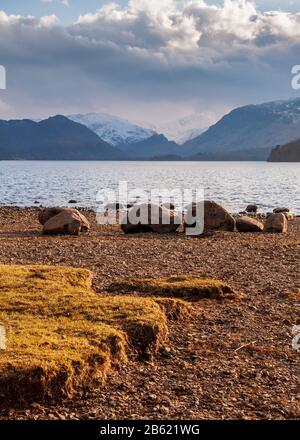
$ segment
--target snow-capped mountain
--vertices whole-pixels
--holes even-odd
[[[300,121],[300,98],[293,98],[295,99],[284,100],[280,100],[266,103],[255,106],[264,109],[270,113],[279,117],[281,121],[288,123],[294,124],[298,124]]]
[[[174,141],[179,144],[183,144],[188,141],[198,136],[208,129],[207,128],[217,121],[216,120],[215,116],[209,113],[201,113],[197,112],[188,116],[162,124],[152,126],[150,127],[158,133],[163,133],[170,141]]]
[[[133,124],[126,120],[117,117],[102,113],[90,113],[86,114],[79,114],[67,116],[67,117],[75,122],[83,124],[93,131],[103,140],[114,146],[120,146],[126,144],[133,144],[147,139],[156,134],[154,130],[146,128]]]
[[[265,149],[268,156],[268,149],[280,144],[282,145],[300,138],[300,98],[283,101],[277,101],[256,105],[249,105],[235,109],[226,115],[204,133],[197,137],[185,143],[183,147],[187,155],[189,154],[196,158],[209,154],[235,152],[242,151],[249,151],[255,149]]]

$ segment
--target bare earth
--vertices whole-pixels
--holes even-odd
[[[46,237],[41,235],[41,228],[37,220],[38,209],[0,208],[0,262],[7,264],[54,264],[89,268],[95,273],[94,288],[101,291],[118,278],[191,274],[217,278],[227,282],[235,289],[247,295],[247,300],[222,302],[203,300],[193,304],[192,317],[170,324],[170,339],[168,345],[152,363],[143,363],[132,360],[119,371],[114,371],[103,389],[94,391],[80,400],[45,406],[35,405],[26,409],[0,410],[0,418],[27,419],[80,419],[84,418],[107,419],[229,419],[233,418],[256,419],[296,419],[300,417],[300,352],[292,348],[292,327],[300,324],[300,218],[289,223],[289,232],[285,234],[248,234],[219,232],[207,238],[187,238],[181,233],[161,236],[150,234],[126,236],[117,228],[98,226],[92,213],[84,212],[92,223],[92,231],[80,237]]]

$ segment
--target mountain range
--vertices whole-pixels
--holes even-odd
[[[300,138],[300,98],[286,101],[276,101],[259,105],[250,105],[234,109],[201,134],[180,145],[154,130],[138,126],[122,119],[98,113],[91,113],[86,115],[56,116],[41,121],[21,120],[0,121],[0,160],[27,159],[54,160],[194,160],[268,160],[296,160],[298,156],[297,143],[290,143]]]
[[[63,116],[55,116],[39,122],[28,120],[22,120],[0,121],[0,160],[67,160],[104,160],[123,159],[124,155],[121,151],[102,140],[93,132],[83,125],[74,122]]]
[[[203,156],[208,159],[215,156],[222,156],[225,161],[227,157],[232,159],[236,156],[240,160],[245,156],[246,161],[249,156],[249,152],[256,152],[253,156],[253,160],[266,160],[274,147],[279,144],[285,144],[300,137],[300,98],[292,100],[271,102],[259,105],[249,105],[235,109],[225,116],[219,121],[208,129],[206,132],[184,144],[185,155],[190,157],[194,160],[201,160]]]
[[[283,101],[277,101],[256,105],[248,105],[234,109],[205,131],[197,125],[197,120],[201,121],[201,114],[183,118],[176,122],[165,125],[165,133],[158,135],[153,126],[151,131],[136,125],[129,125],[125,131],[129,136],[124,136],[124,125],[122,129],[122,141],[118,141],[115,133],[119,133],[120,119],[97,114],[88,115],[87,127],[96,130],[91,121],[98,121],[97,125],[105,126],[105,140],[119,148],[131,158],[144,159],[173,156],[187,160],[213,160],[217,161],[236,160],[267,160],[273,148],[278,144],[283,145],[300,137],[300,98]],[[86,118],[82,115],[77,115],[77,121],[86,124]],[[95,130],[98,134],[103,136],[103,131]],[[177,138],[177,143],[171,140]],[[113,133],[113,139],[109,136]]]
[[[97,134],[100,138],[114,146],[126,145],[130,145],[135,143],[144,141],[154,135],[163,134],[168,140],[173,141],[180,145],[204,132],[210,124],[203,127],[203,120],[212,120],[212,114],[207,117],[200,113],[196,113],[180,119],[165,123],[155,125],[147,123],[140,124],[138,125],[127,120],[104,113],[89,113],[87,114],[82,114],[68,115],[67,117],[75,122],[85,125]]]

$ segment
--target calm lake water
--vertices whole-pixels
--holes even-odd
[[[205,191],[205,197],[219,202],[232,212],[242,211],[250,203],[255,203],[259,205],[262,211],[268,211],[277,206],[287,206],[292,208],[296,214],[300,214],[300,163],[286,163],[282,164],[259,162],[76,162],[66,161],[62,162],[42,161],[0,161],[0,205],[34,206],[35,201],[44,206],[60,205],[65,207],[70,199],[76,199],[78,206],[97,208],[96,195],[98,191],[104,188],[117,189],[119,181],[127,181],[130,188],[143,188],[148,191],[154,188],[168,188],[195,189],[203,187]]]

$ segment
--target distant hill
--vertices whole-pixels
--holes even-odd
[[[268,159],[269,162],[300,162],[300,139],[282,146],[278,146],[273,149]]]
[[[180,156],[182,153],[182,148],[174,142],[167,139],[164,135],[160,135],[156,134],[145,140],[140,142],[134,143],[130,145],[124,146],[119,146],[119,148],[133,159],[135,158],[142,159],[158,158],[160,156]]]
[[[168,154],[170,155],[154,156],[148,159],[150,161],[183,161],[184,159],[180,156],[172,154]]]
[[[259,148],[255,149],[243,150],[222,152],[210,153],[199,153],[195,155],[191,156],[185,159],[196,161],[254,161],[266,161],[268,158],[272,149],[270,148]]]
[[[8,121],[0,120],[0,160],[107,160],[122,159],[127,158],[125,154],[102,140],[93,132],[83,125],[74,122],[63,116],[56,116],[39,122],[35,122],[30,120],[14,120]]]
[[[249,150],[256,151],[258,161],[260,156],[259,149],[271,149],[274,145],[285,144],[295,139],[300,138],[300,98],[286,101],[277,101],[259,105],[250,105],[235,109],[210,128],[204,133],[190,141],[186,142],[183,146],[185,156],[192,156],[201,158],[201,154],[229,153],[232,158],[234,157],[233,152],[238,152],[237,157],[242,157],[241,152]]]

